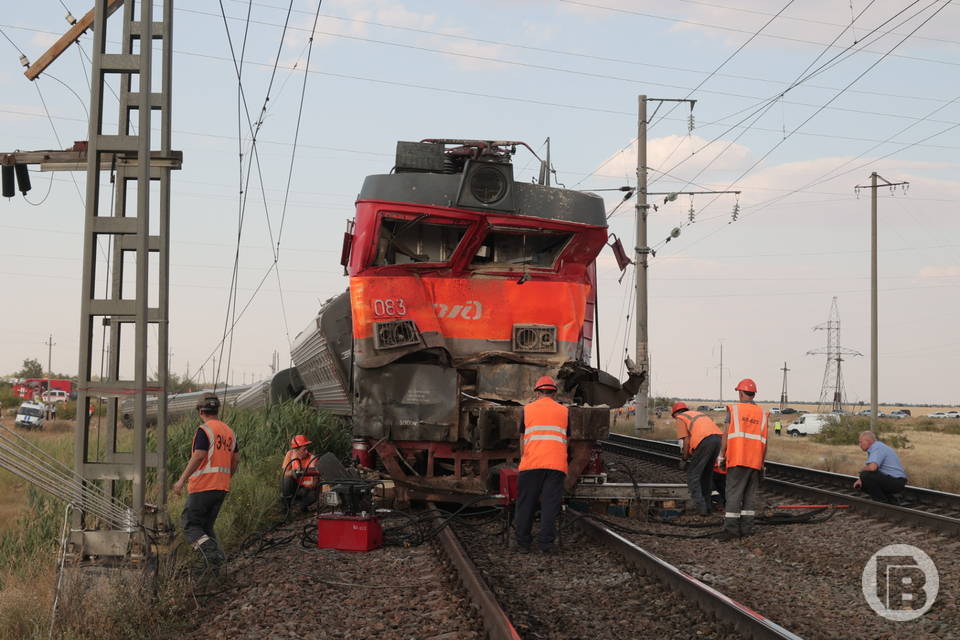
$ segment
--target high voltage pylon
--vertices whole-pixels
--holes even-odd
[[[841,410],[843,406],[845,393],[842,374],[842,363],[845,356],[862,356],[863,354],[855,350],[842,347],[840,343],[840,321],[837,301],[837,297],[833,297],[828,321],[812,328],[816,331],[821,330],[827,332],[827,342],[825,348],[807,351],[807,355],[826,355],[826,360],[824,374],[818,404],[818,411],[822,411],[825,407],[829,406],[831,410]],[[784,383],[784,396],[787,391]]]
[[[782,389],[780,399],[780,408],[782,412],[788,402],[787,373],[791,370],[787,368],[787,363],[785,360],[783,368],[779,369],[783,372],[782,381]]]

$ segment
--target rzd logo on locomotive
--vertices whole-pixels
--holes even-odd
[[[441,319],[450,319],[459,318],[467,320],[479,320],[482,316],[482,304],[478,301],[468,301],[464,304],[458,304],[451,306],[441,303],[437,303],[433,304],[437,317]]]

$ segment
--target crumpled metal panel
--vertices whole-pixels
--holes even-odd
[[[458,398],[458,376],[455,369],[431,364],[406,364],[394,363],[387,367],[375,369],[355,368],[356,404],[353,425],[353,435],[396,440],[441,441],[453,442],[457,440],[459,407]]]
[[[571,440],[599,440],[606,439],[609,434],[609,426],[610,414],[609,409],[601,407],[590,407],[570,406],[568,420]]]
[[[540,376],[549,374],[543,365],[530,365],[507,362],[498,363],[486,363],[477,365],[477,382],[476,395],[482,398],[487,399],[527,403],[535,399],[534,388],[536,381]]]
[[[646,372],[630,372],[627,380],[621,383],[612,375],[582,363],[570,361],[564,364],[557,376],[561,381],[562,390],[572,392],[575,402],[590,405],[617,408],[622,406],[636,394],[646,376]]]

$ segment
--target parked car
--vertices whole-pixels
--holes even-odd
[[[774,415],[778,415],[782,413],[781,412],[780,408],[776,407],[770,409],[770,414]]]
[[[29,401],[23,402],[17,410],[15,421],[16,426],[28,429],[42,429],[45,423],[46,408],[43,404],[36,402]]]
[[[946,412],[935,412],[927,415],[927,417],[931,418],[940,419],[947,418],[949,417]]]
[[[58,403],[67,402],[70,398],[70,394],[64,390],[56,389],[50,389],[52,390],[45,391],[41,394],[41,398],[44,402],[51,403]]]
[[[908,410],[899,409],[891,412],[888,417],[899,419],[909,418],[912,417]]]
[[[945,412],[946,417],[951,418],[956,418],[960,419],[960,411],[954,410],[949,411]]]
[[[703,412],[707,412],[711,411],[711,407],[707,405],[699,405],[696,409],[696,411]]]
[[[725,412],[726,410],[726,405],[715,405],[712,409],[712,411],[719,412]]]
[[[839,417],[834,414],[824,414],[806,413],[789,425],[787,433],[791,436],[796,437],[818,434],[825,425],[839,423]]]
[[[786,407],[782,409],[781,413],[786,415],[789,414],[793,414],[797,413],[797,410],[793,408],[789,407]]]
[[[872,410],[868,409],[864,409],[859,411],[855,414],[858,416],[870,416]]]

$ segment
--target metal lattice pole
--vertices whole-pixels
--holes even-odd
[[[132,481],[131,507],[141,523],[145,514],[147,469],[157,468],[161,507],[165,499],[166,413],[170,171],[176,165],[171,147],[172,0],[164,1],[161,21],[154,18],[154,0],[125,0],[122,13],[123,27],[120,53],[108,53],[106,47],[108,0],[97,0],[95,11],[83,257],[77,423],[75,450],[76,469],[84,479],[103,482],[113,491],[114,480]],[[110,290],[98,298],[95,286],[97,271],[97,239],[105,237],[112,239]],[[109,75],[120,77],[119,113],[117,133],[104,131],[104,97]],[[93,423],[88,408],[92,399],[107,398],[106,452],[90,451],[91,435],[101,425]],[[93,342],[98,322],[109,330],[109,358],[107,374],[102,380],[93,378]],[[133,446],[128,451],[120,450],[117,424],[123,421],[120,399],[132,400]],[[147,397],[156,397],[158,408],[157,452],[147,454]],[[104,211],[101,195],[104,171],[114,172],[115,188],[112,212]],[[150,307],[150,253],[156,253],[159,285],[156,307]],[[154,42],[160,42],[160,91],[154,91]],[[155,350],[159,380],[150,381],[148,350]],[[124,291],[124,269],[133,266],[135,291]],[[159,148],[152,148],[151,135],[155,115],[160,122]],[[134,366],[132,378],[120,365],[132,351]],[[158,343],[149,344],[149,324],[157,324]],[[82,511],[77,517],[78,525],[85,525]],[[128,265],[124,257],[135,257]]]

